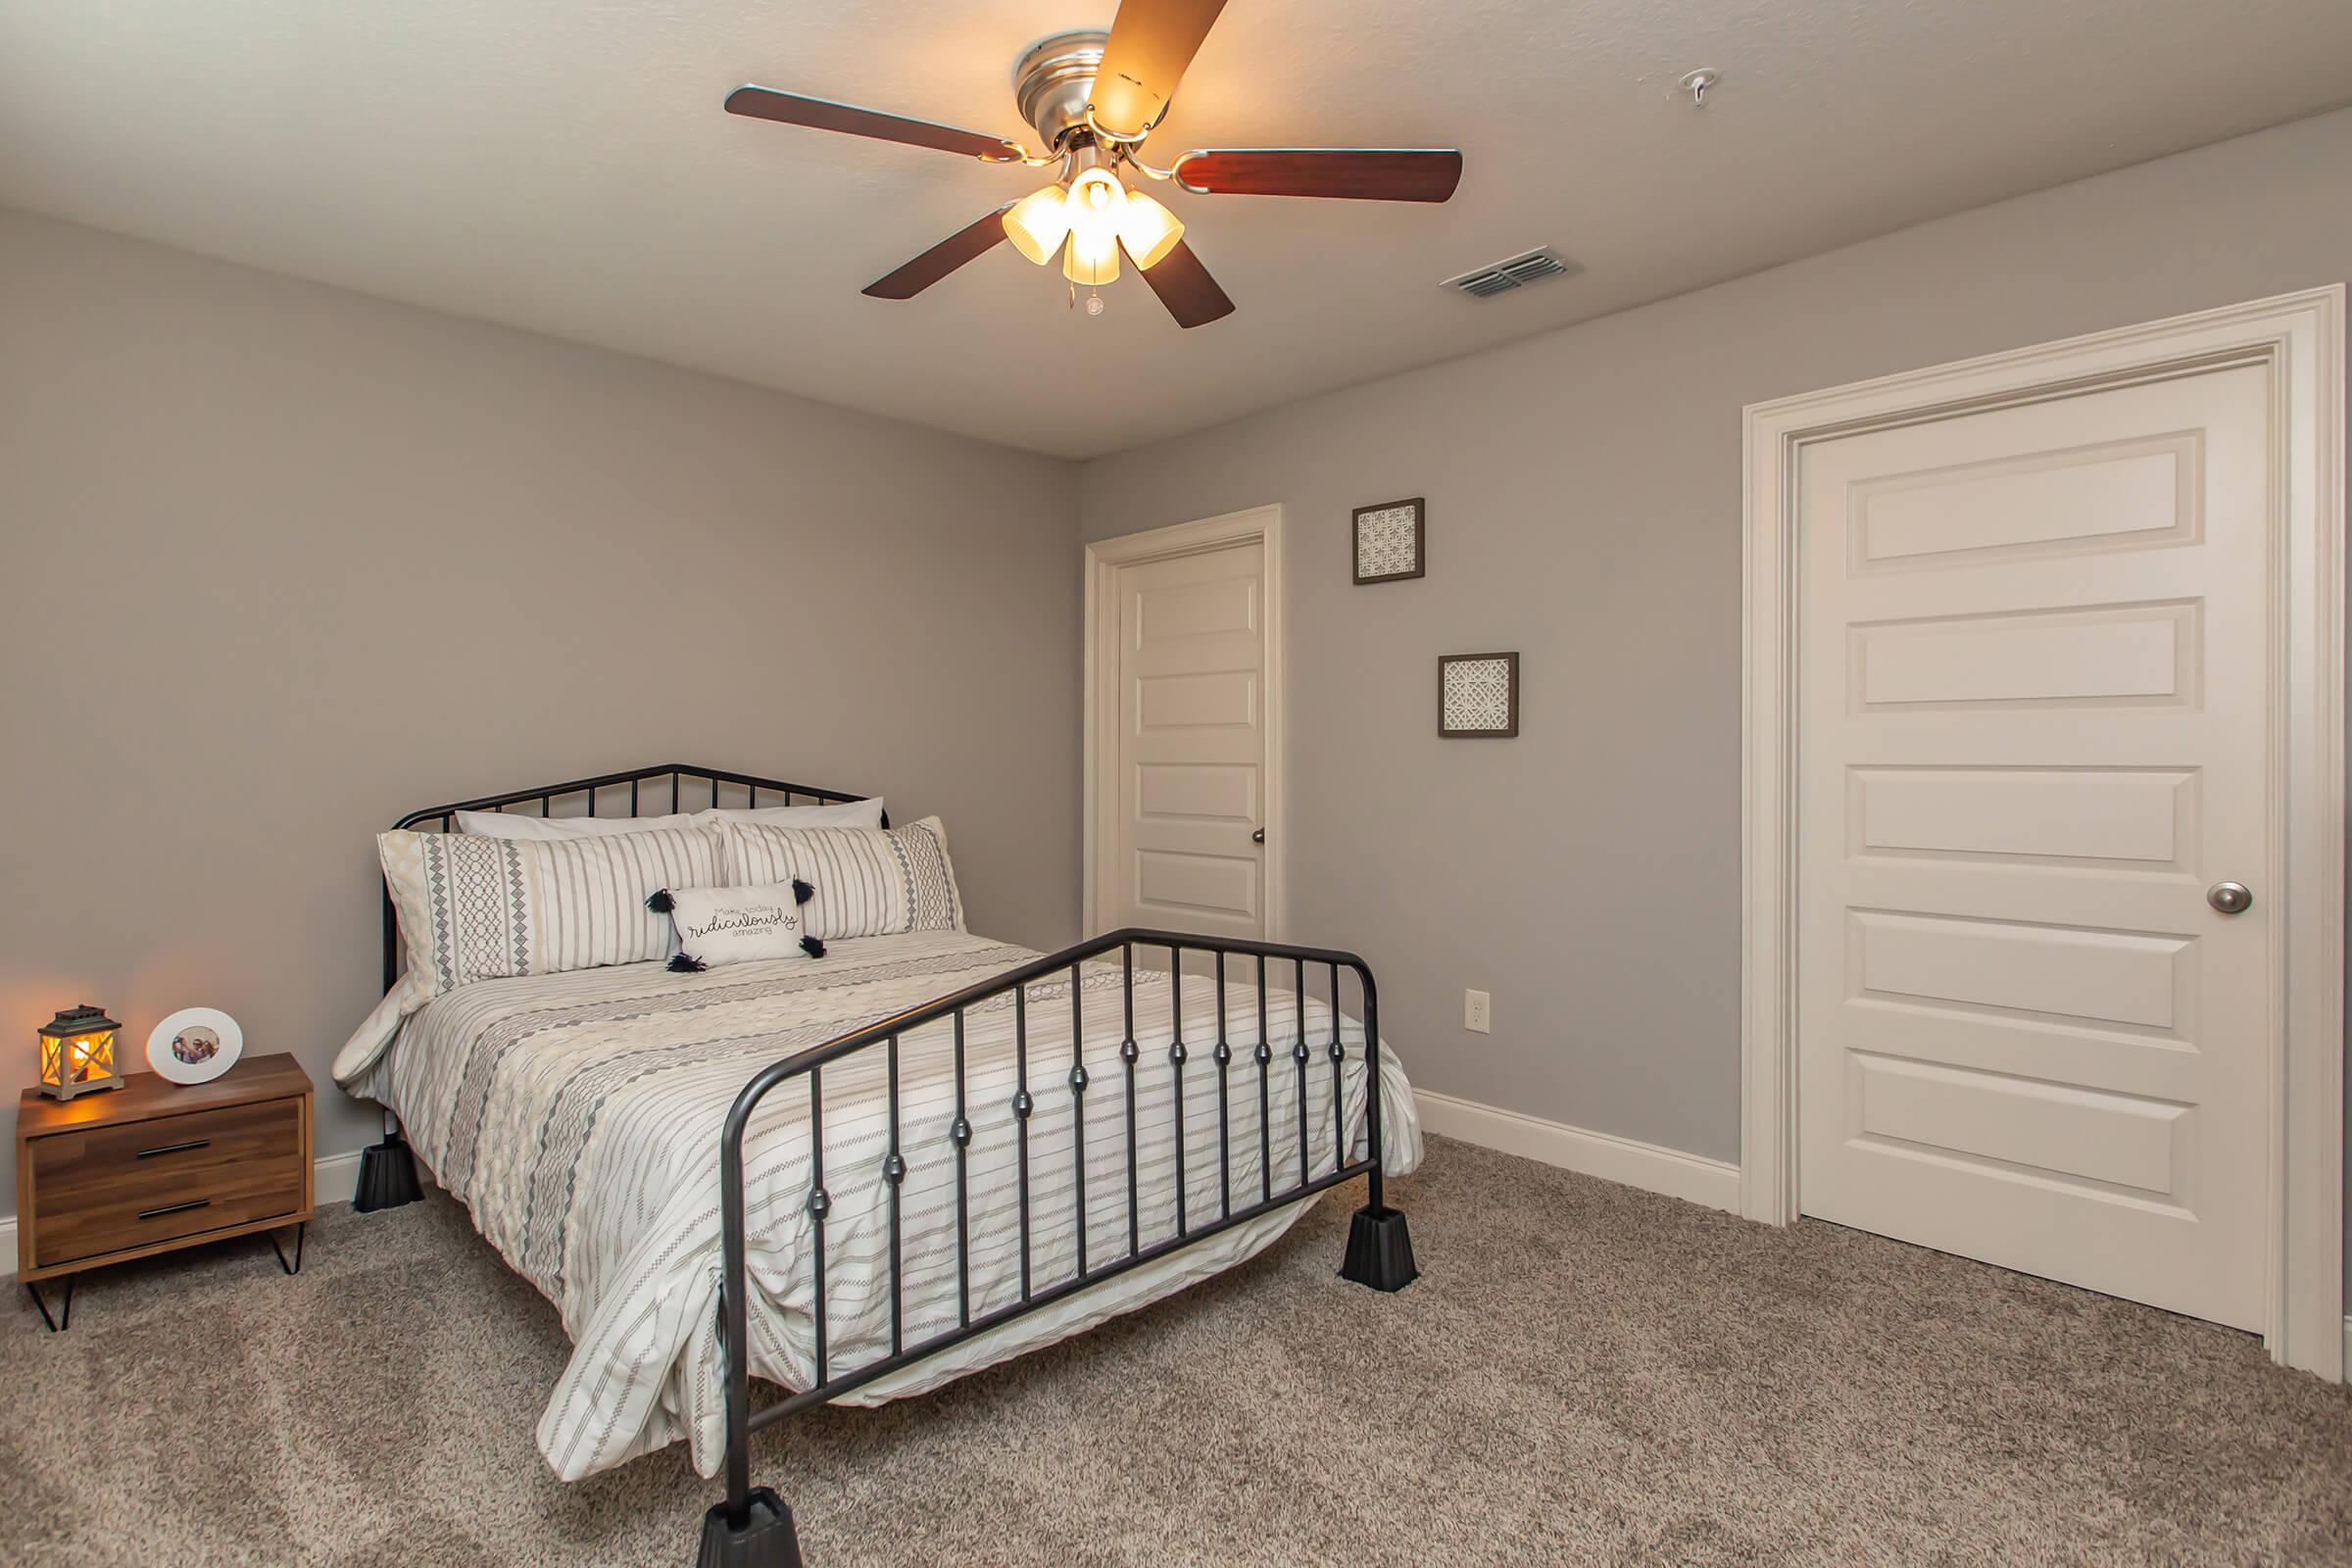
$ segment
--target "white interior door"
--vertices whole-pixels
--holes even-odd
[[[1799,464],[1797,977],[1799,1196],[1802,1212],[2243,1328],[2264,1325],[2273,891],[2261,885],[2271,833],[2272,490],[2269,371],[2242,366],[1809,444]],[[2250,885],[2251,907],[2223,913],[2208,890],[2230,880]]]
[[[1104,845],[1098,927],[1136,925],[1251,938],[1266,936],[1267,872],[1263,835],[1269,768],[1267,559],[1264,541],[1254,540],[1114,567],[1116,720],[1105,744],[1116,791]]]

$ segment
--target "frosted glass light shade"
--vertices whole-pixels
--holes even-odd
[[[1064,255],[1064,275],[1074,283],[1092,286],[1111,283],[1119,274],[1119,240],[1115,229],[1090,235],[1073,226]]]
[[[1072,183],[1065,204],[1071,231],[1091,253],[1103,244],[1115,240],[1123,216],[1127,194],[1115,178],[1104,171],[1098,169],[1083,172]]]
[[[1045,187],[1018,201],[1001,219],[1007,238],[1017,251],[1034,264],[1047,266],[1072,227],[1064,190],[1057,184]]]
[[[1182,239],[1186,227],[1169,210],[1152,198],[1138,191],[1128,191],[1122,208],[1119,237],[1138,269],[1147,270],[1166,256]]]

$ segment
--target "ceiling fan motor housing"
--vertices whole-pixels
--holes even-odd
[[[1058,150],[1075,130],[1090,139],[1085,114],[1092,100],[1096,75],[1109,36],[1102,29],[1079,29],[1050,35],[1024,51],[1012,72],[1018,109],[1023,121],[1034,127],[1047,147]]]

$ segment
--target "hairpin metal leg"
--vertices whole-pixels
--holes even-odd
[[[301,1267],[307,1222],[298,1222],[296,1234],[296,1247],[290,1263],[273,1230],[266,1233],[283,1272],[290,1276],[298,1274]]]
[[[34,1282],[25,1282],[24,1287],[34,1302],[48,1330],[53,1333],[65,1331],[70,1325],[76,1275],[67,1275],[60,1313],[53,1318],[48,1305]]]

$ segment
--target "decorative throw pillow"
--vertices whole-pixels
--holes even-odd
[[[807,933],[801,906],[810,900],[815,890],[805,880],[771,886],[662,889],[647,899],[648,909],[671,915],[680,949],[668,961],[668,969],[681,972],[701,971],[717,964],[795,956],[825,956],[824,943]]]
[[[933,816],[903,827],[890,829],[788,829],[729,819],[723,826],[727,841],[725,865],[733,882],[752,885],[806,881],[816,890],[804,911],[809,934],[824,940],[963,927],[963,917],[942,822]]]
[[[397,831],[378,834],[379,855],[402,928],[409,965],[408,988],[417,1004],[476,980],[662,959],[673,950],[670,918],[644,906],[655,890],[710,887],[718,884],[719,838],[710,828],[686,828],[558,841],[510,840],[483,836]]]

